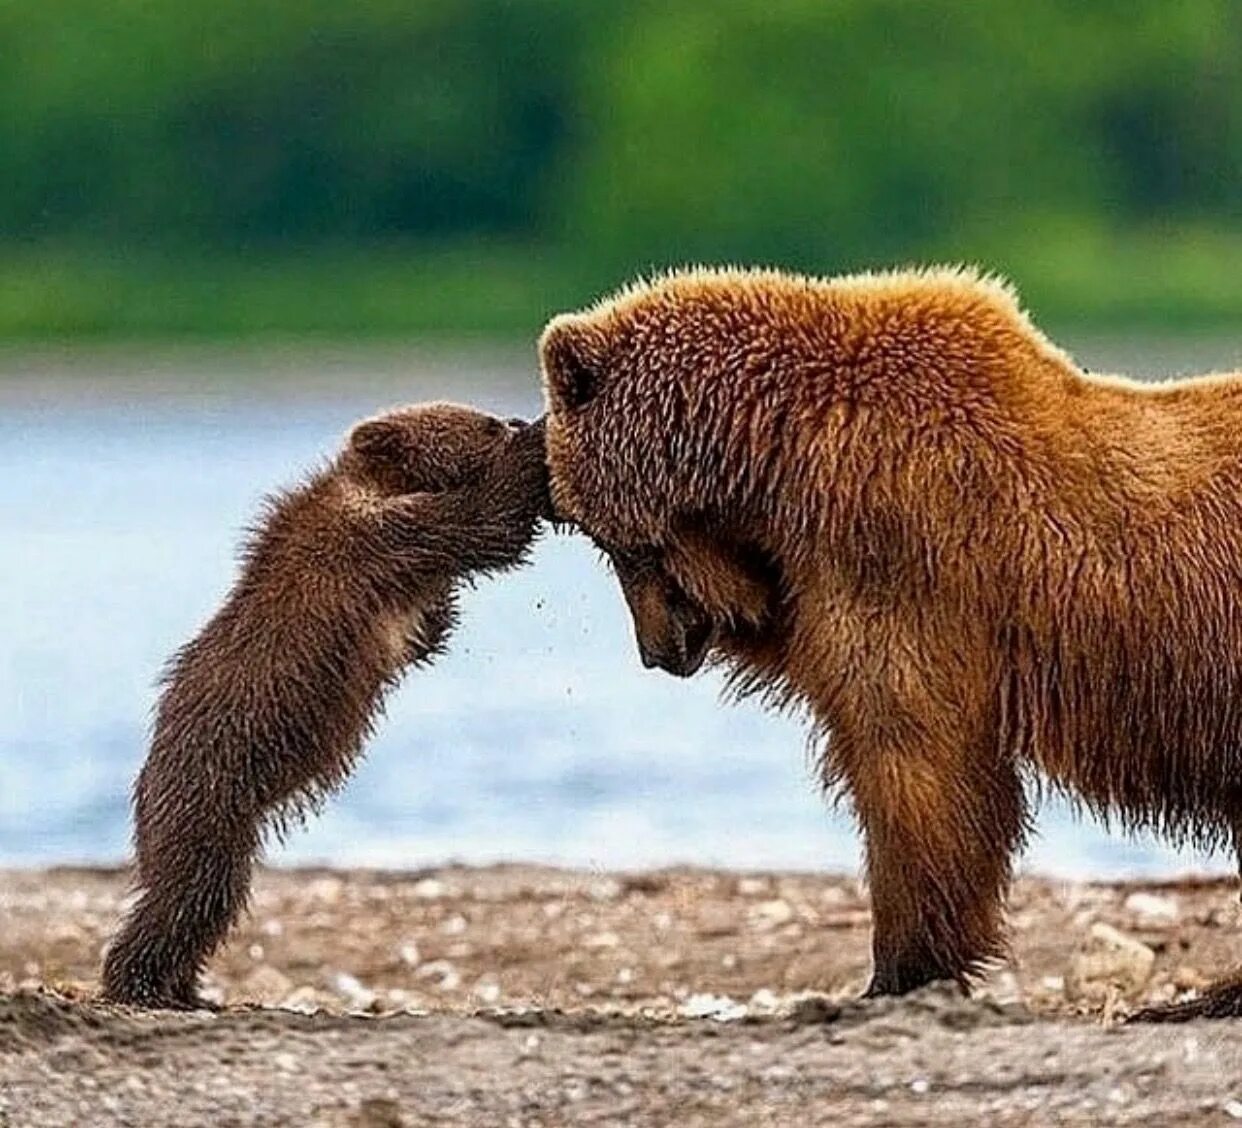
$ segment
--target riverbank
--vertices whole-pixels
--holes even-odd
[[[629,874],[499,866],[417,872],[268,870],[256,882],[252,912],[206,977],[207,993],[225,1009],[217,1015],[140,1014],[93,1003],[98,956],[122,908],[126,878],[116,870],[0,871],[0,1124],[237,1123],[349,1125],[639,1123],[716,1124],[1225,1123],[1242,1118],[1242,1023],[1144,1029],[1116,1024],[1134,1006],[1185,996],[1237,961],[1240,915],[1233,883],[1211,879],[1127,885],[1021,880],[1012,896],[1013,960],[992,974],[972,1001],[936,987],[907,1000],[853,1003],[866,975],[869,913],[857,881],[831,876],[684,870]]]

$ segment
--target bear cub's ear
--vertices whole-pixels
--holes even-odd
[[[403,468],[408,460],[411,439],[409,426],[394,419],[379,417],[361,422],[353,428],[348,437],[348,445],[371,466],[389,468],[394,470]]]
[[[577,315],[562,315],[552,320],[545,329],[538,346],[549,401],[554,410],[572,410],[585,406],[597,395],[605,368],[606,356],[601,333]]]

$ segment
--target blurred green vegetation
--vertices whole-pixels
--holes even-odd
[[[548,312],[581,303],[633,273],[688,261],[759,261],[822,273],[921,260],[973,260],[1012,275],[1042,320],[1197,327],[1242,321],[1242,7],[1238,0],[1045,0],[1024,6],[963,0],[645,0],[607,6],[586,0],[107,0],[58,0],[54,5],[0,3],[0,332],[3,336],[533,333]]]

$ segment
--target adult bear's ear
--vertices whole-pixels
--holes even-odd
[[[553,410],[571,410],[582,407],[597,395],[604,372],[606,354],[601,332],[576,315],[562,315],[552,320],[545,329],[538,345],[548,400]]]

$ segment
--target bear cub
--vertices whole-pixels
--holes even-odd
[[[198,1007],[197,975],[245,906],[254,860],[269,829],[281,834],[347,779],[390,688],[407,668],[435,657],[456,621],[455,590],[466,577],[502,571],[521,564],[550,505],[547,492],[543,424],[503,420],[462,406],[433,404],[400,409],[358,424],[335,460],[300,486],[269,498],[264,518],[242,553],[240,576],[224,604],[198,635],[174,656],[165,674],[148,757],[134,788],[137,902],[105,957],[102,994],[110,1001],[153,1007]]]

